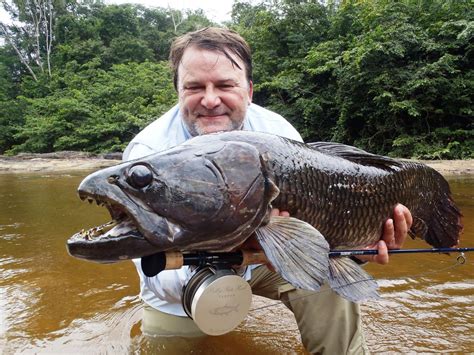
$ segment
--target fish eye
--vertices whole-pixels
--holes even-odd
[[[149,185],[153,180],[153,174],[151,170],[147,167],[143,165],[133,165],[128,171],[128,179],[127,179],[129,183],[132,187],[140,189]]]

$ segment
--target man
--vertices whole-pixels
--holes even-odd
[[[206,28],[185,35],[176,39],[171,48],[170,58],[174,74],[174,84],[179,96],[179,103],[159,119],[153,122],[135,137],[124,152],[124,160],[134,159],[175,146],[194,136],[215,132],[241,129],[266,132],[301,141],[301,135],[282,117],[251,103],[253,91],[251,54],[248,45],[242,37],[230,30],[215,28]],[[328,289],[318,292],[297,290],[264,265],[248,267],[243,276],[250,283],[253,293],[274,299],[280,299],[295,315],[304,345],[310,353],[323,352],[337,354],[367,352],[361,329],[359,309],[358,305],[344,300]],[[202,334],[192,321],[186,315],[181,304],[181,290],[190,274],[189,268],[165,271],[152,278],[144,276],[139,260],[134,260],[141,279],[141,297],[146,304],[143,322],[145,332],[150,331],[161,334],[193,336]],[[394,220],[385,221],[383,239],[378,244],[379,255],[371,257],[371,261],[383,264],[388,262],[387,248],[399,248],[403,243],[411,223],[411,213],[402,205],[395,207]],[[273,210],[273,214],[288,216],[288,212]]]

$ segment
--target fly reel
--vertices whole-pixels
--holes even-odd
[[[241,277],[237,275],[233,269],[229,268],[220,268],[214,265],[206,265],[198,268],[183,288],[182,299],[183,308],[187,314],[205,334],[212,335],[221,335],[229,332],[236,328],[243,320],[246,316],[250,307],[252,295],[251,289],[248,283]]]

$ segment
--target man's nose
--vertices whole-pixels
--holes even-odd
[[[201,101],[202,106],[203,106],[207,109],[212,109],[216,107],[221,104],[221,100],[220,97],[216,91],[215,88],[211,87],[206,87],[206,90],[203,97]]]

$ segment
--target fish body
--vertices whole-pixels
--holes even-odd
[[[353,147],[335,143],[301,143],[265,133],[235,131],[199,136],[168,150],[92,173],[80,185],[78,191],[81,198],[94,200],[107,206],[113,218],[122,222],[106,233],[79,232],[68,241],[68,249],[73,256],[101,262],[111,262],[134,257],[142,257],[163,251],[232,251],[254,234],[274,267],[288,281],[297,287],[316,290],[326,281],[344,297],[357,301],[376,295],[376,286],[365,272],[349,258],[328,259],[329,249],[365,247],[378,241],[382,235],[383,221],[392,216],[394,206],[400,202],[409,208],[414,218],[411,233],[422,238],[435,247],[450,247],[457,244],[461,230],[460,213],[451,198],[448,183],[439,173],[423,164],[398,160],[371,154]],[[269,217],[272,208],[288,211],[291,217]]]

